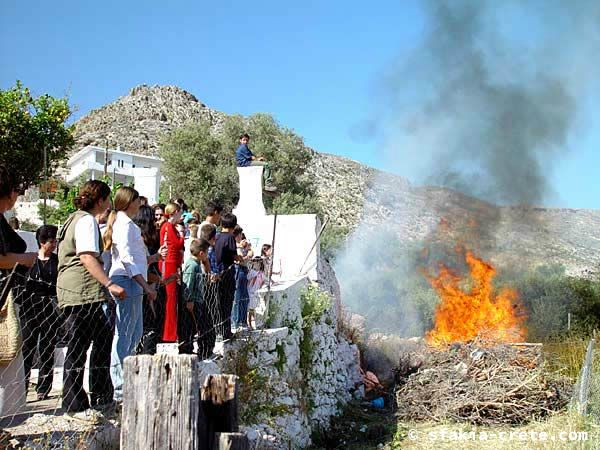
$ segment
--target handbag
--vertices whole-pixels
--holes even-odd
[[[4,305],[0,311],[0,366],[5,366],[11,363],[17,356],[21,349],[22,342],[20,325],[13,297],[11,292],[9,292]]]

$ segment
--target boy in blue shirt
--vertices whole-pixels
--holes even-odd
[[[277,188],[272,183],[270,164],[262,157],[255,157],[247,145],[251,137],[245,133],[240,136],[239,140],[240,144],[236,150],[236,162],[238,167],[257,166],[263,166],[264,190],[268,192],[276,192]]]

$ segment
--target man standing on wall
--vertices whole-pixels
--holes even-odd
[[[239,140],[240,144],[236,151],[236,161],[238,167],[257,166],[263,166],[264,190],[269,193],[274,193],[278,190],[272,183],[270,164],[262,157],[255,157],[247,145],[251,137],[245,133],[240,136]]]

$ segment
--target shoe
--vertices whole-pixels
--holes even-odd
[[[40,401],[47,400],[49,397],[49,393],[38,393],[37,396],[37,400]]]
[[[93,409],[100,412],[104,414],[107,412],[109,412],[113,411],[117,409],[117,401],[112,400],[105,403],[97,403],[96,405],[92,406]]]
[[[65,416],[72,419],[90,423],[91,424],[96,424],[101,422],[104,420],[104,416],[99,411],[90,408],[83,411],[75,412],[66,412]]]
[[[270,194],[272,195],[277,193],[278,191],[276,187],[271,185],[265,185],[263,189],[263,190],[266,194]]]

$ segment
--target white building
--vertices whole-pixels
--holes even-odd
[[[75,182],[82,177],[89,179],[102,179],[104,172],[105,161],[107,158],[107,173],[110,178],[114,177],[115,183],[122,183],[126,185],[133,185],[140,195],[148,197],[149,205],[158,202],[161,176],[162,159],[155,157],[142,155],[121,151],[119,146],[115,149],[107,149],[95,146],[85,146],[68,160],[67,164],[69,172],[66,178],[67,182]]]

